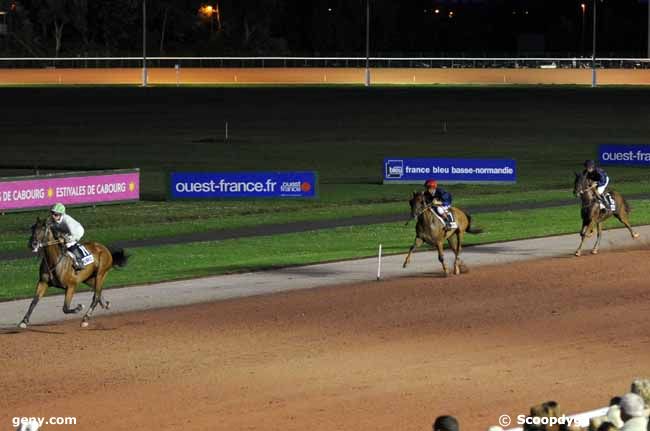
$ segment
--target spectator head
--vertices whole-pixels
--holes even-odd
[[[622,397],[620,402],[621,418],[624,422],[636,417],[642,417],[646,414],[644,411],[645,407],[643,399],[639,395],[632,393],[627,393]]]
[[[616,406],[620,405],[621,399],[621,397],[617,396],[616,396],[612,398],[609,403],[609,406],[618,405]]]
[[[613,423],[609,422],[605,421],[607,422],[603,422],[598,428],[597,431],[618,431],[618,429]]]
[[[433,431],[459,431],[459,425],[456,417],[444,415],[446,416],[441,416],[437,417],[433,425]]]
[[[33,420],[31,420],[25,423],[22,423],[18,426],[16,431],[38,431],[39,429],[39,423]]]

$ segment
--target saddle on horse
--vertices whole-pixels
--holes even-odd
[[[73,268],[78,271],[82,270],[88,265],[94,262],[94,258],[92,254],[82,245],[76,243],[67,249],[68,252],[73,261]]]
[[[616,204],[615,200],[610,191],[605,191],[605,193],[601,195],[598,195],[599,202],[600,206],[600,209],[605,210],[617,211],[616,210]]]

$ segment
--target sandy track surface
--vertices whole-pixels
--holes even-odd
[[[0,383],[0,429],[9,429],[12,416],[77,416],[78,423],[75,427],[45,426],[43,430],[132,430],[139,426],[159,430],[420,430],[429,429],[434,416],[447,413],[459,416],[464,429],[478,429],[496,422],[499,414],[523,414],[531,404],[556,398],[570,413],[604,406],[612,395],[624,392],[633,377],[650,375],[650,332],[647,324],[650,313],[649,250],[606,253],[582,258],[557,258],[478,268],[463,277],[439,278],[430,274],[380,283],[361,283],[229,300],[205,304],[101,317],[90,331],[80,329],[77,322],[40,325],[25,333],[6,328],[0,335]]]
[[[530,84],[568,84],[591,85],[592,79],[591,69],[519,69],[497,68],[493,69],[453,68],[371,68],[371,80],[373,84],[386,85],[451,84],[459,85],[476,84],[489,85]],[[153,85],[202,84],[267,84],[276,85],[309,84],[353,84],[362,85],[365,81],[365,69],[359,68],[182,68],[178,75],[173,67],[165,68],[148,68],[148,82]],[[79,85],[110,85],[121,84],[138,85],[142,79],[141,68],[81,68],[73,69],[61,67],[34,69],[0,69],[0,85],[44,84]],[[650,85],[650,69],[598,69],[598,85]]]

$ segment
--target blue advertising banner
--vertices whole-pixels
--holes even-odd
[[[599,160],[601,164],[610,165],[627,165],[650,166],[650,145],[617,145],[608,144],[599,146]]]
[[[384,183],[417,183],[422,182],[429,178],[433,178],[439,181],[449,183],[516,183],[516,161],[509,159],[461,159],[439,158],[434,159],[414,158],[385,158],[383,179]]]
[[[211,173],[197,172],[173,172],[170,177],[170,198],[175,199],[201,199],[224,198],[312,198],[316,196],[316,172],[215,172]]]

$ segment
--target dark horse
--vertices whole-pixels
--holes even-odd
[[[581,208],[582,228],[580,232],[581,240],[575,255],[580,257],[582,248],[585,238],[591,237],[595,228],[597,234],[597,238],[591,253],[597,255],[602,233],[602,223],[613,215],[616,218],[627,227],[633,239],[639,238],[639,234],[634,231],[629,222],[629,216],[631,209],[629,205],[620,193],[612,190],[609,191],[615,203],[615,210],[613,211],[609,208],[602,209],[594,187],[595,183],[582,174],[575,173],[574,194],[580,198],[582,206]]]
[[[39,273],[39,279],[33,299],[25,316],[19,325],[23,329],[27,327],[31,314],[49,286],[65,289],[65,298],[63,308],[63,312],[67,314],[75,314],[80,312],[84,306],[80,304],[71,309],[71,303],[75,290],[80,283],[85,283],[94,289],[94,296],[88,311],[83,317],[81,326],[85,328],[97,304],[106,309],[110,308],[110,303],[102,298],[102,290],[106,276],[109,270],[116,266],[122,267],[126,266],[128,257],[123,250],[111,251],[102,244],[95,242],[88,242],[82,243],[94,258],[94,263],[87,265],[83,270],[75,271],[73,267],[72,257],[68,256],[65,247],[65,241],[52,230],[50,221],[38,219],[32,227],[32,232],[29,245],[33,252],[38,252],[42,257]]]
[[[454,207],[450,208],[457,223],[457,228],[449,230],[445,230],[445,225],[433,211],[430,205],[426,203],[424,192],[414,192],[412,198],[409,202],[411,209],[411,217],[417,220],[416,227],[416,234],[414,243],[410,248],[403,265],[404,269],[409,264],[412,252],[425,242],[437,248],[438,254],[438,259],[442,266],[445,276],[449,275],[449,270],[445,264],[443,248],[445,241],[448,241],[450,247],[453,251],[455,255],[454,268],[453,273],[458,275],[467,269],[461,261],[460,256],[462,243],[465,232],[476,234],[483,232],[479,229],[472,229],[471,224],[471,216],[459,209]]]

